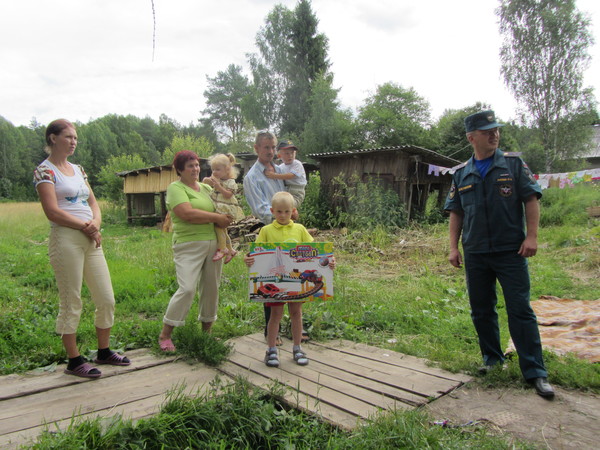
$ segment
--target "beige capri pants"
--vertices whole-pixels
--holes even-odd
[[[163,319],[163,323],[175,327],[184,325],[186,318],[197,290],[199,295],[199,308],[198,321],[203,322],[214,322],[217,318],[217,312],[219,296],[219,290],[223,261],[213,262],[212,258],[217,249],[217,240],[195,241],[180,243],[173,245],[174,261],[179,288],[172,297],[170,301]]]
[[[305,190],[306,186],[288,184],[287,186],[286,184],[286,189],[293,197],[295,201],[295,208],[299,208],[303,202],[305,197]]]
[[[61,226],[53,226],[50,231],[49,244],[49,258],[55,274],[60,300],[58,317],[56,323],[56,332],[62,335],[76,333],[79,323],[82,310],[81,290],[83,279],[90,292],[92,301],[96,307],[95,314],[95,326],[101,329],[112,328],[114,321],[115,300],[109,271],[102,248],[96,248],[95,243],[79,230]]]

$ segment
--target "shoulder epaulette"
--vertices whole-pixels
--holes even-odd
[[[508,157],[520,157],[522,156],[522,152],[504,152],[503,156]]]

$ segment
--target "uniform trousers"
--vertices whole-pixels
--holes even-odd
[[[501,345],[497,309],[496,281],[499,281],[503,291],[508,319],[509,331],[518,354],[521,372],[526,380],[548,376],[543,362],[541,342],[536,316],[530,304],[530,282],[527,259],[519,255],[516,251],[489,253],[465,253],[465,264],[467,284],[471,308],[471,315],[478,337],[484,364],[490,366],[500,363],[505,360]]]

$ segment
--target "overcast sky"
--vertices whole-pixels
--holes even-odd
[[[59,117],[84,122],[112,113],[142,117],[149,116],[156,120],[163,113],[183,124],[197,121],[205,106],[203,92],[207,88],[206,75],[212,77],[232,63],[248,68],[246,54],[255,51],[254,39],[268,12],[278,3],[294,8],[297,0],[154,0],[156,16],[156,34],[154,56],[152,2],[148,0],[20,0],[3,3],[0,15],[0,115],[15,125],[28,125],[34,116],[43,125]],[[319,20],[319,30],[328,37],[331,68],[342,105],[354,109],[381,84],[390,81],[413,88],[430,103],[434,120],[446,109],[466,107],[480,101],[491,104],[502,121],[517,117],[516,103],[500,77],[498,56],[500,41],[495,10],[498,0],[312,0],[312,6]],[[578,8],[591,14],[595,44],[591,49],[592,65],[586,72],[586,85],[595,87],[596,98],[600,99],[600,0],[577,0]]]

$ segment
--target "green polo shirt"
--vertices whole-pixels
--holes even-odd
[[[181,219],[173,212],[173,208],[180,204],[187,202],[191,204],[192,208],[210,212],[215,212],[214,205],[209,195],[213,188],[200,182],[200,191],[196,191],[180,181],[175,181],[169,185],[167,189],[166,204],[169,211],[170,211],[173,224],[173,244],[186,242],[197,241],[215,240],[216,236],[214,228],[214,223],[202,224],[192,224]]]
[[[454,168],[453,181],[444,209],[464,212],[462,235],[463,251],[474,253],[485,253],[518,250],[525,238],[524,223],[524,201],[533,195],[539,199],[542,195],[540,187],[527,166],[517,154],[503,152],[498,148],[486,175],[483,179],[475,165],[473,157],[466,162]]]

